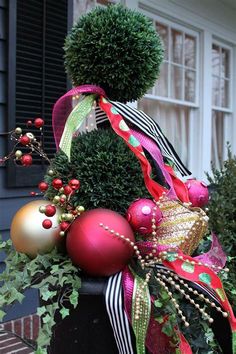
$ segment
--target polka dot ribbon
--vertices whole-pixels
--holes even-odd
[[[233,353],[236,354],[236,319],[233,312],[232,308],[228,300],[223,287],[222,283],[220,279],[215,272],[205,265],[199,264],[191,257],[186,255],[179,251],[178,253],[174,252],[168,252],[163,263],[166,267],[170,269],[184,279],[198,283],[206,286],[213,290],[222,307],[228,314],[229,322],[231,327],[232,333],[232,341]]]
[[[123,138],[126,143],[129,147],[134,153],[139,160],[142,170],[145,184],[149,192],[155,199],[159,199],[160,196],[162,196],[163,192],[168,192],[168,190],[154,181],[151,177],[151,172],[152,170],[150,164],[147,159],[143,150],[142,146],[135,136],[134,136],[126,123],[122,117],[118,112],[114,106],[105,98],[101,96],[99,103],[101,109],[106,113],[109,120],[113,129],[119,136]]]

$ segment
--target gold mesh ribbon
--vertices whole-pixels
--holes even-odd
[[[199,208],[193,208],[187,207],[179,202],[171,200],[166,198],[160,203],[159,207],[163,214],[163,219],[162,223],[158,226],[157,231],[158,243],[161,245],[166,245],[172,248],[179,248],[186,254],[191,255],[198,246],[200,241],[206,233],[207,229],[207,222],[208,218],[203,210]]]

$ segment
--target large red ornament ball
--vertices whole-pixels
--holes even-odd
[[[133,254],[133,248],[128,242],[115,234],[118,233],[125,236],[125,238],[129,238],[131,242],[135,242],[134,234],[127,220],[119,214],[111,210],[98,208],[85,212],[72,223],[69,229],[67,237],[67,251],[74,264],[78,266],[87,273],[93,276],[109,276],[118,272],[124,268],[131,258]],[[110,229],[108,230],[105,229],[106,225]]]
[[[207,185],[203,182],[195,179],[188,179],[185,183],[187,187],[190,201],[191,202],[193,207],[198,207],[202,208],[203,207],[208,203],[209,199],[209,193]]]
[[[132,228],[135,232],[137,232],[142,235],[147,235],[151,233],[152,231],[152,219],[153,209],[156,205],[152,200],[143,198],[135,201],[130,205],[127,211],[126,217]],[[162,213],[158,207],[155,211],[156,216],[155,217],[155,224],[156,226],[161,223],[162,217]]]

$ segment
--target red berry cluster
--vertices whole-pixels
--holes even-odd
[[[44,125],[44,120],[41,118],[37,118],[32,122],[31,120],[27,121],[26,127],[34,125],[36,128],[40,129],[41,133],[40,141],[37,140],[32,132],[27,132],[23,134],[22,128],[18,127],[13,130],[13,131],[6,133],[10,135],[10,139],[15,142],[15,144],[11,152],[7,156],[3,157],[0,161],[2,163],[12,158],[15,162],[19,162],[22,166],[27,167],[31,165],[33,161],[32,156],[33,151],[38,154],[43,158],[50,162],[47,156],[42,149],[42,128]],[[19,146],[27,147],[30,151],[24,154],[21,149],[17,149]]]
[[[80,215],[84,210],[83,206],[79,206],[75,208],[71,205],[70,200],[71,196],[80,188],[80,181],[76,179],[72,179],[66,184],[63,183],[62,179],[58,178],[54,178],[51,183],[51,187],[58,191],[56,195],[52,198],[52,204],[40,207],[40,212],[44,213],[47,217],[51,217],[55,215],[56,211],[56,205],[61,208],[63,212],[60,217],[60,235],[63,236],[68,229],[70,225],[78,215]],[[49,189],[49,184],[43,181],[39,183],[38,187],[43,194]],[[42,224],[43,227],[47,229],[52,227],[52,223],[50,219],[45,219]],[[49,168],[48,173],[51,176],[53,176],[55,172]]]

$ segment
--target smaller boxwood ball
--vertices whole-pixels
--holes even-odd
[[[154,84],[158,76],[160,65],[163,59],[163,50],[162,43],[151,22],[147,17],[140,13],[126,8],[121,5],[112,5],[105,8],[98,7],[89,13],[81,17],[72,29],[71,33],[67,37],[65,43],[65,66],[67,71],[71,77],[74,85],[93,84],[97,85],[103,88],[110,99],[124,102],[136,100],[144,95]]]

